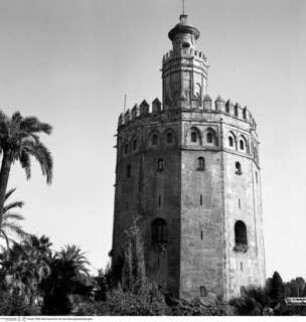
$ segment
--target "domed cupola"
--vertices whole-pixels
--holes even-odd
[[[178,52],[182,49],[190,48],[194,49],[195,47],[196,40],[200,37],[200,31],[196,28],[190,24],[188,22],[188,15],[184,14],[180,15],[180,22],[173,28],[169,31],[168,36],[171,41],[172,41],[173,45],[173,51]]]

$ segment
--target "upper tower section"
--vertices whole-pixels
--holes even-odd
[[[196,49],[196,43],[200,33],[198,29],[188,23],[188,17],[185,13],[180,16],[180,22],[173,28],[169,31],[168,35],[173,45],[173,49],[163,57],[163,66],[162,70],[163,86],[163,105],[165,110],[174,109],[181,109],[183,110],[202,107],[204,97],[206,93],[207,77],[207,71],[208,67],[207,60],[204,54]]]

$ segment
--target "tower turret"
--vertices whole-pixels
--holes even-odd
[[[189,109],[202,107],[204,97],[206,93],[207,75],[207,70],[208,66],[206,56],[201,52],[197,51],[196,46],[197,39],[199,38],[200,34],[199,30],[190,24],[188,22],[188,17],[185,13],[180,16],[180,22],[173,28],[169,31],[168,35],[173,45],[173,50],[164,56],[163,63],[163,102],[165,109]]]

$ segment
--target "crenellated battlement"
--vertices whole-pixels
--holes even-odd
[[[189,57],[195,57],[200,60],[202,60],[206,65],[207,63],[207,58],[204,53],[200,52],[202,51],[195,50],[192,48],[185,48],[183,51],[179,52],[175,52],[172,50],[163,55],[163,64],[169,61],[170,59],[184,57],[188,56]]]
[[[256,123],[251,113],[246,106],[242,107],[239,103],[234,104],[229,98],[226,102],[220,95],[216,98],[215,103],[215,110],[248,122],[256,129]],[[206,100],[211,100],[211,99],[207,94],[204,99],[204,103],[205,101]]]
[[[252,127],[256,130],[256,123],[251,113],[246,106],[244,107],[238,103],[234,103],[230,100],[225,101],[220,95],[216,98],[214,102],[209,95],[205,95],[202,104],[199,108],[189,109],[185,109],[181,111],[185,113],[189,111],[192,112],[219,113],[221,113],[240,120],[250,123]],[[140,105],[136,104],[134,106],[132,109],[128,109],[125,113],[121,113],[119,117],[118,123],[118,127],[124,126],[139,119],[152,116],[156,117],[158,114],[170,112],[172,110],[163,110],[161,102],[158,98],[155,98],[150,106],[145,99],[143,100]]]

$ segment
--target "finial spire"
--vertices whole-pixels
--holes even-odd
[[[124,105],[123,112],[125,115],[126,107],[127,95],[125,92],[124,97]]]
[[[185,0],[182,0],[182,14],[185,15]]]

